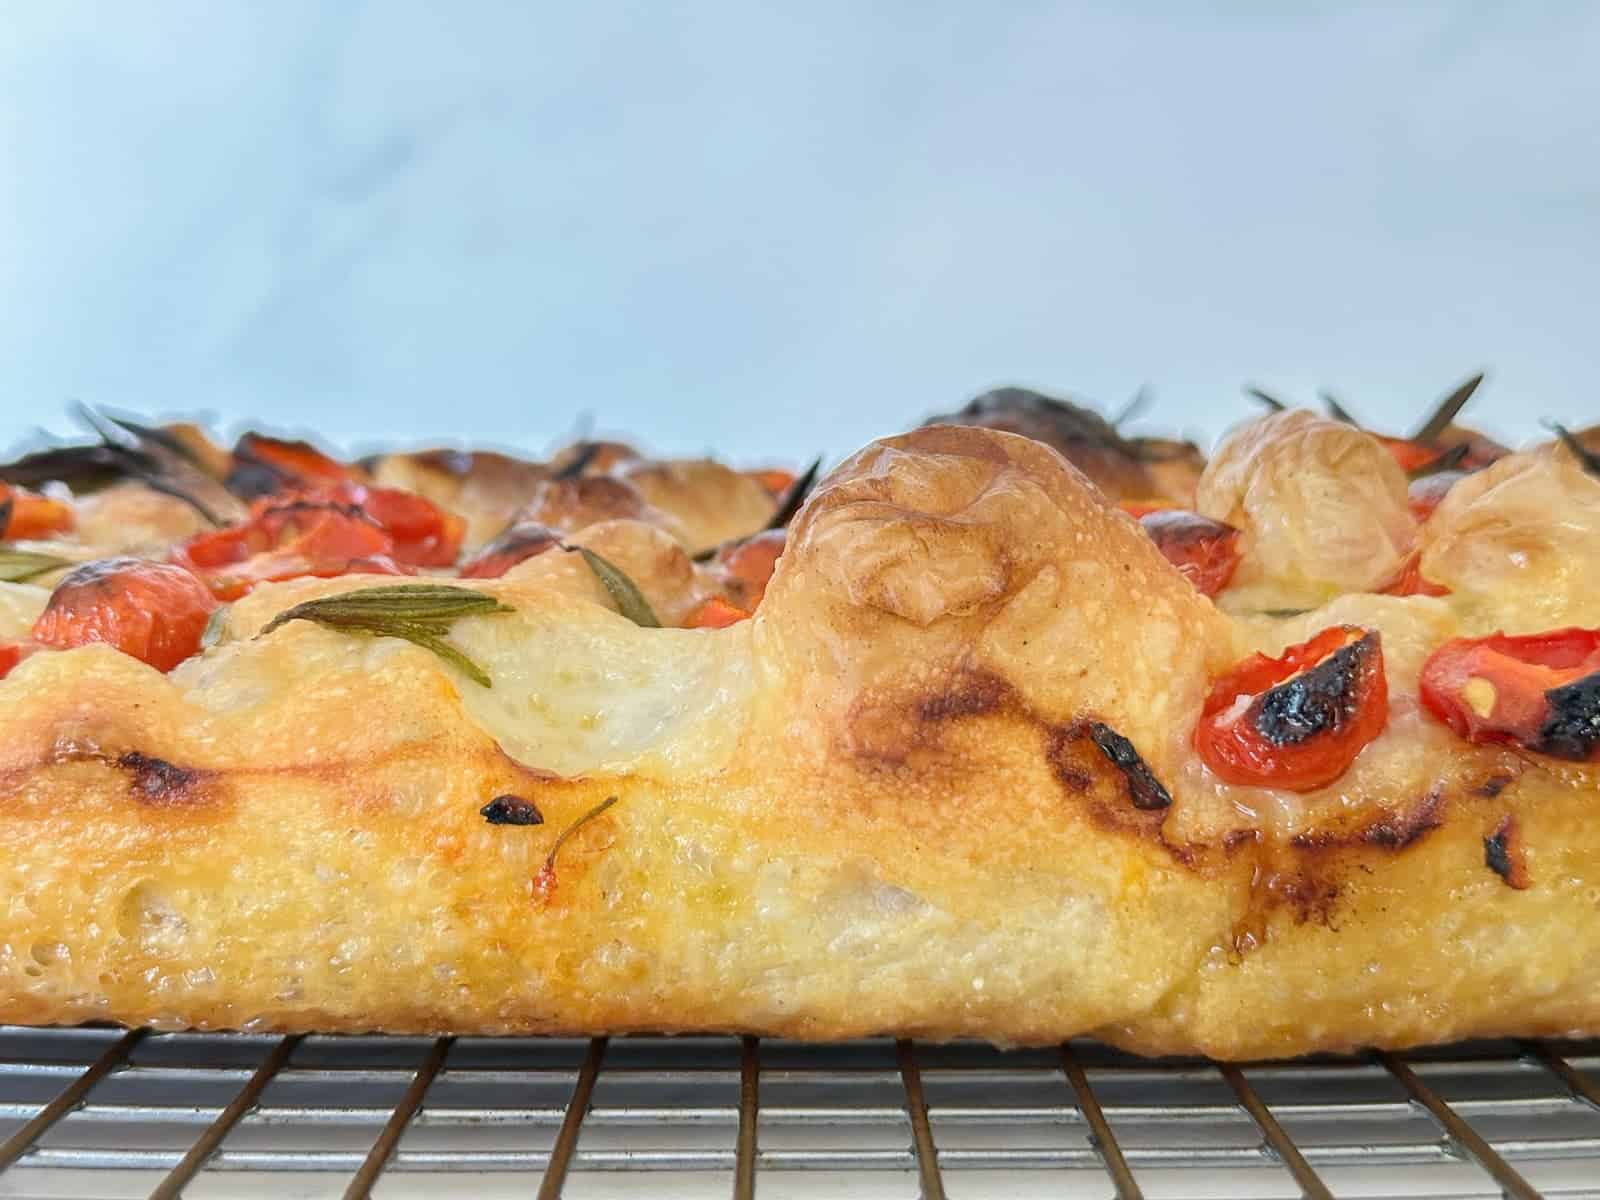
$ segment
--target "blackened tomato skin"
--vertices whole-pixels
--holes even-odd
[[[1309,791],[1333,782],[1346,771],[1360,751],[1383,731],[1387,720],[1388,694],[1379,634],[1355,626],[1335,626],[1273,658],[1258,653],[1239,663],[1212,686],[1193,737],[1198,755],[1214,773],[1229,783]]]
[[[71,571],[57,584],[44,611],[33,626],[33,636],[40,644],[57,649],[69,649],[97,642],[107,644],[165,672],[198,651],[208,618],[217,605],[207,587],[189,571],[177,565],[130,558],[114,558],[87,563]]]

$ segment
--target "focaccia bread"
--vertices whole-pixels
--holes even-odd
[[[576,552],[539,553],[495,578],[459,580],[510,609],[455,620],[448,640],[493,680],[486,688],[424,646],[293,620],[262,632],[296,603],[397,581],[358,574],[262,583],[222,612],[214,644],[166,673],[102,644],[31,655],[0,682],[0,1022],[108,1020],[166,1028],[567,1034],[717,1030],[825,1039],[878,1033],[1036,1044],[1088,1033],[1139,1051],[1245,1057],[1485,1036],[1600,1032],[1600,829],[1595,765],[1460,736],[1418,702],[1423,660],[1452,638],[1600,623],[1590,548],[1600,530],[1600,484],[1552,449],[1511,456],[1460,482],[1424,523],[1406,512],[1404,476],[1348,427],[1288,412],[1241,433],[1206,468],[1195,508],[1239,533],[1241,583],[1214,601],[1059,454],[1040,442],[983,428],[933,426],[870,445],[828,475],[801,509],[754,616],[719,628],[645,628],[617,612],[618,597]],[[1330,783],[1296,789],[1225,782],[1196,751],[1196,730],[1218,679],[1254,651],[1269,655],[1345,625],[1381,636],[1379,728]],[[706,590],[690,535],[637,514],[600,520],[566,535],[626,573],[668,626]],[[1371,591],[1411,548],[1446,596]],[[48,592],[0,584],[0,636],[27,628]],[[1306,498],[1336,506],[1338,529],[1307,527]]]

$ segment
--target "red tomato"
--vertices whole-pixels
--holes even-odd
[[[32,647],[23,643],[0,644],[0,679],[4,679],[17,664],[32,651]]]
[[[720,596],[712,596],[701,603],[690,615],[684,625],[688,628],[724,628],[749,618],[751,613],[732,604]]]
[[[781,528],[760,532],[744,540],[723,547],[717,552],[716,562],[734,602],[747,611],[754,611],[760,604],[775,568],[776,563],[786,547],[787,532]]]
[[[511,568],[521,562],[545,552],[561,543],[560,533],[540,523],[520,520],[482,546],[464,563],[458,574],[463,578],[498,578]]]
[[[63,650],[101,641],[166,672],[198,651],[207,620],[218,604],[201,581],[181,566],[123,557],[89,562],[70,571],[56,586],[45,609],[33,627],[33,636],[40,644]]]
[[[760,483],[774,498],[783,496],[793,484],[796,477],[792,472],[779,468],[768,468],[748,471],[744,474]]]
[[[307,442],[279,439],[248,432],[240,437],[234,448],[234,456],[244,464],[264,466],[284,487],[291,487],[337,482],[360,478],[360,473],[338,462]]]
[[[1600,630],[1570,628],[1533,635],[1511,636],[1500,633],[1477,639],[1452,639],[1435,650],[1423,664],[1420,681],[1421,701],[1430,712],[1471,743],[1509,743],[1550,756],[1576,761],[1600,761]]]
[[[1240,531],[1231,525],[1211,520],[1192,512],[1169,508],[1153,508],[1139,518],[1139,523],[1165,557],[1204,595],[1213,597],[1226,587],[1234,574],[1241,556],[1239,547]]]
[[[393,539],[393,557],[399,562],[415,566],[444,567],[454,565],[466,524],[458,517],[442,510],[423,497],[402,490],[346,484],[339,487],[336,494],[350,497],[352,502],[375,520]]]
[[[1438,447],[1400,438],[1380,436],[1379,439],[1403,471],[1410,472],[1437,460],[1442,452]]]
[[[1208,767],[1227,782],[1308,791],[1333,782],[1348,768],[1362,748],[1382,732],[1387,718],[1387,689],[1379,633],[1352,626],[1335,626],[1273,658],[1258,653],[1239,663],[1212,686],[1194,735],[1195,748]]]
[[[47,538],[56,533],[67,531],[74,526],[73,510],[66,504],[37,494],[25,489],[0,482],[0,539],[15,540]]]

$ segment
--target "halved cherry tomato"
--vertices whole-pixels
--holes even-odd
[[[45,608],[33,627],[33,637],[43,645],[65,650],[95,642],[108,644],[165,672],[198,651],[207,620],[218,604],[201,581],[180,565],[121,557],[89,562],[72,570],[57,584]]]
[[[1428,520],[1454,484],[1469,473],[1464,471],[1439,471],[1412,481],[1408,486],[1408,506],[1414,518],[1420,523]]]
[[[1240,531],[1234,527],[1181,509],[1156,508],[1139,517],[1139,523],[1165,557],[1205,596],[1214,597],[1229,583],[1241,558]]]
[[[1420,568],[1420,551],[1414,551],[1409,554],[1393,577],[1377,590],[1381,594],[1402,597],[1418,595],[1438,597],[1450,594],[1450,590],[1423,577]]]
[[[1387,688],[1379,633],[1354,626],[1335,626],[1273,658],[1258,653],[1239,663],[1215,683],[1206,699],[1194,737],[1195,748],[1208,767],[1227,782],[1308,791],[1333,782],[1348,768],[1362,748],[1380,734],[1387,720]]]
[[[530,521],[518,521],[481,547],[462,565],[459,574],[462,578],[497,578],[504,575],[511,567],[560,545],[561,533],[543,524]]]
[[[1474,639],[1454,639],[1441,645],[1424,661],[1419,690],[1424,707],[1471,743],[1508,743],[1554,757],[1581,762],[1600,762],[1600,630],[1569,628],[1534,635],[1512,636],[1501,633]]]
[[[29,490],[0,482],[0,539],[11,540],[46,538],[53,534],[70,530],[74,524],[73,512],[69,505],[40,495]]]
[[[393,557],[399,562],[416,566],[441,567],[453,565],[458,555],[465,524],[462,519],[439,508],[425,498],[402,490],[343,483],[333,490],[335,495],[347,498],[369,515],[388,533],[393,541]]]
[[[774,529],[760,532],[744,540],[723,547],[718,551],[716,559],[735,606],[752,612],[759,606],[779,558],[786,547],[786,530]]]
[[[711,596],[694,609],[685,622],[685,628],[724,628],[749,618],[752,614],[719,596]]]
[[[233,450],[231,467],[224,485],[236,495],[251,499],[304,487],[365,479],[365,472],[338,462],[307,442],[275,438],[247,432],[239,438]]]
[[[251,518],[242,524],[193,537],[174,550],[174,561],[198,574],[221,600],[235,600],[260,583],[303,577],[331,577],[349,573],[406,574],[393,560],[394,540],[360,509],[321,501],[275,501],[268,499],[254,503]]]

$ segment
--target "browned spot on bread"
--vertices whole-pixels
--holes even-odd
[[[1474,794],[1486,798],[1492,799],[1496,797],[1513,781],[1513,776],[1498,773],[1490,776],[1474,789]]]
[[[1517,890],[1525,890],[1532,885],[1527,869],[1525,850],[1516,818],[1508,814],[1501,820],[1494,833],[1484,840],[1485,864],[1510,887]]]
[[[116,765],[130,773],[129,785],[131,794],[141,802],[159,806],[178,806],[204,802],[209,798],[203,785],[203,773],[195,769],[177,766],[165,760],[136,751],[129,751],[116,758]]]

